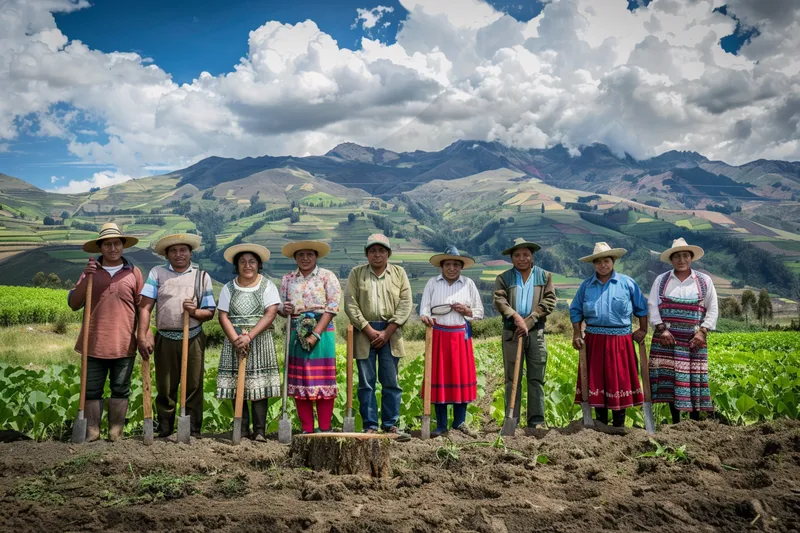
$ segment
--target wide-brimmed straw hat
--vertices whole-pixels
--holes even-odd
[[[461,254],[455,246],[449,246],[444,253],[434,255],[430,259],[430,263],[434,266],[441,268],[442,263],[447,260],[451,260],[462,261],[464,269],[469,268],[474,265],[475,262],[473,258]]]
[[[627,250],[623,248],[611,248],[605,241],[596,243],[592,254],[579,259],[579,261],[588,263],[601,258],[610,257],[614,259],[618,259],[626,254]]]
[[[177,244],[185,244],[193,251],[201,245],[201,239],[200,235],[185,233],[174,234],[163,237],[157,241],[154,247],[154,251],[159,255],[166,256],[167,250],[170,247]]]
[[[331,248],[328,244],[320,241],[306,240],[298,241],[288,243],[282,248],[281,252],[285,257],[293,259],[295,255],[298,251],[307,249],[317,251],[317,258],[321,258],[325,256],[330,252]]]
[[[138,243],[138,238],[128,235],[123,234],[118,227],[117,224],[109,222],[102,225],[98,238],[86,242],[83,246],[83,250],[88,253],[100,253],[101,251],[100,245],[103,240],[118,238],[122,239],[124,243],[122,248],[129,248]]]
[[[689,245],[684,238],[679,238],[674,240],[672,246],[661,254],[660,258],[662,262],[669,263],[671,264],[670,257],[672,254],[683,251],[689,251],[693,253],[693,260],[697,260],[704,256],[704,251],[701,247],[694,245]]]
[[[389,239],[386,235],[380,233],[376,233],[369,236],[365,245],[364,248],[365,251],[369,249],[372,245],[378,244],[384,247],[390,251],[392,250],[391,245]]]
[[[235,257],[239,254],[245,252],[251,253],[260,258],[261,262],[265,263],[269,260],[271,253],[266,247],[252,243],[242,243],[240,244],[228,247],[224,252],[223,256],[226,261],[233,264]]]
[[[502,255],[512,255],[515,250],[519,248],[529,248],[533,254],[534,253],[542,248],[540,245],[536,243],[527,241],[521,237],[514,240],[514,244],[502,252]]]

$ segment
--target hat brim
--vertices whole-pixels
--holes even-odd
[[[225,251],[223,256],[226,261],[233,264],[236,255],[245,252],[249,252],[259,257],[262,263],[266,263],[269,259],[271,254],[267,248],[263,246],[251,243],[243,243],[229,247]]]
[[[285,257],[293,259],[295,255],[298,251],[307,249],[317,251],[317,259],[324,257],[330,253],[331,247],[326,243],[319,241],[306,240],[304,241],[297,241],[288,243],[282,248],[281,252]]]
[[[526,242],[521,244],[515,245],[503,251],[501,255],[512,255],[515,250],[521,248],[526,248],[530,249],[534,253],[540,250],[541,246],[535,243],[530,243]]]
[[[627,253],[627,250],[622,248],[615,248],[606,251],[579,258],[579,261],[584,262],[590,263],[597,259],[608,257],[612,258],[617,259],[623,256]]]
[[[154,247],[154,251],[159,255],[166,256],[166,252],[169,247],[179,244],[185,244],[193,251],[200,247],[202,241],[200,235],[190,234],[175,234],[166,236],[157,241]]]
[[[377,241],[372,241],[367,243],[364,247],[365,252],[371,247],[375,245],[377,245],[381,246],[391,252],[392,250],[391,245],[383,242]]]
[[[90,253],[101,253],[102,251],[99,244],[101,241],[115,238],[124,239],[123,250],[134,246],[139,242],[138,238],[128,235],[111,235],[88,241],[82,247],[83,251]]]
[[[661,261],[666,263],[671,264],[670,256],[675,253],[683,251],[689,251],[693,253],[693,261],[698,260],[704,256],[704,251],[701,247],[694,245],[687,245],[681,246],[673,247],[663,252],[660,257]]]
[[[464,256],[447,254],[438,254],[430,257],[430,262],[433,266],[441,268],[442,263],[447,260],[452,260],[459,261],[463,263],[463,268],[466,269],[472,267],[475,263],[474,259],[468,256]]]

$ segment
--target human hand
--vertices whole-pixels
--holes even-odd
[[[660,344],[664,346],[675,346],[675,339],[669,330],[665,330],[659,336],[660,340]]]
[[[90,258],[83,272],[86,277],[90,277],[98,270],[99,264],[94,258]]]
[[[389,337],[386,331],[375,332],[379,335],[370,343],[373,348],[378,349],[382,348],[388,341]]]
[[[294,312],[294,308],[293,304],[289,301],[285,301],[283,305],[283,309],[284,313],[288,316],[293,314]]]
[[[573,347],[577,350],[578,350],[582,349],[585,345],[585,340],[580,337],[575,337],[573,338],[572,343]]]
[[[183,309],[188,312],[189,316],[194,318],[197,309],[197,305],[194,299],[185,299],[183,303]]]
[[[465,304],[457,303],[451,306],[453,311],[455,311],[464,316],[472,316],[472,311],[470,307]]]
[[[633,340],[637,343],[641,343],[645,338],[647,333],[646,330],[638,329],[633,334]]]
[[[427,316],[423,316],[422,318],[421,316],[421,321],[427,326],[432,328],[435,324],[435,319],[432,317]]]
[[[528,335],[528,329],[524,319],[518,313],[514,317],[514,323],[516,327],[515,336],[519,337]]]
[[[690,349],[696,349],[701,348],[706,345],[706,340],[707,342],[706,335],[701,331],[697,331],[690,341]]]

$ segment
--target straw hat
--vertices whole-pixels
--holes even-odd
[[[185,244],[192,250],[197,249],[201,244],[201,236],[194,234],[182,233],[180,234],[174,234],[163,237],[157,241],[154,247],[154,251],[159,255],[166,256],[167,250],[169,247],[177,244]]]
[[[83,250],[88,253],[101,253],[100,244],[103,240],[115,238],[119,238],[124,240],[123,248],[129,248],[138,243],[138,238],[128,235],[123,234],[115,223],[111,223],[110,222],[102,225],[101,229],[97,238],[86,242],[83,246]]]
[[[306,240],[298,241],[288,243],[282,248],[281,252],[285,257],[293,259],[295,255],[298,251],[307,249],[317,251],[317,259],[324,257],[331,251],[331,247],[326,243],[320,241]]]
[[[249,252],[260,258],[262,263],[266,263],[270,257],[270,252],[266,247],[252,243],[242,243],[227,248],[223,255],[225,260],[230,263],[233,264],[236,255],[244,252]]]
[[[381,233],[377,233],[369,236],[365,245],[364,248],[365,251],[375,244],[378,244],[384,247],[390,251],[392,250],[390,242],[387,236]]]
[[[430,263],[434,266],[441,268],[442,263],[447,260],[453,260],[462,261],[464,269],[469,268],[474,265],[475,261],[470,256],[461,255],[455,246],[449,246],[444,253],[435,255],[430,258]]]
[[[693,253],[693,260],[697,260],[704,256],[704,251],[701,247],[694,245],[689,245],[684,238],[678,238],[673,241],[672,246],[661,254],[660,258],[662,262],[669,263],[671,264],[670,257],[673,253],[684,251],[689,251]]]
[[[627,253],[627,250],[623,248],[611,248],[605,241],[596,243],[592,254],[579,259],[578,261],[590,263],[597,259],[608,257],[618,259]]]
[[[502,255],[512,255],[515,250],[519,248],[529,248],[533,254],[534,253],[542,248],[540,245],[536,243],[527,241],[521,237],[514,240],[514,244],[502,252]]]

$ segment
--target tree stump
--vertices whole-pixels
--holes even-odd
[[[297,435],[293,436],[289,456],[314,471],[327,471],[333,474],[354,474],[381,478],[390,476],[389,455],[390,438],[377,434],[347,433],[315,433],[317,434]]]

